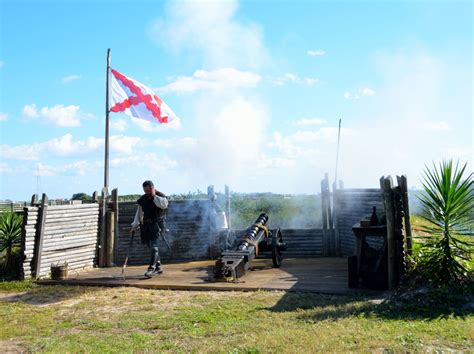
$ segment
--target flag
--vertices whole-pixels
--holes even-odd
[[[123,112],[133,117],[139,118],[154,122],[167,123],[176,118],[176,114],[172,111],[168,105],[164,102],[148,87],[126,76],[111,68],[109,76],[109,110],[112,112]]]

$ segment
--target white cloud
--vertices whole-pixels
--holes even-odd
[[[38,118],[39,116],[39,114],[37,108],[35,104],[30,104],[32,105],[25,105],[23,109],[23,115],[28,118]]]
[[[65,134],[65,135],[42,142],[36,143],[29,145],[20,145],[12,146],[4,144],[0,146],[0,152],[3,158],[15,160],[37,160],[45,156],[49,157],[53,156],[66,157],[86,155],[96,152],[102,149],[104,144],[104,139],[91,136],[83,140],[75,140],[71,134]],[[110,151],[114,153],[123,154],[131,154],[136,150],[137,146],[143,139],[137,137],[120,135],[110,136]]]
[[[148,133],[152,133],[159,132],[167,130],[172,130],[176,131],[181,130],[182,126],[180,117],[177,117],[169,123],[161,124],[156,123],[152,122],[142,119],[131,117],[131,121],[143,131]]]
[[[308,50],[307,53],[308,56],[317,57],[319,56],[323,56],[327,53],[323,50]]]
[[[194,92],[200,90],[221,90],[235,88],[249,88],[254,87],[261,81],[261,76],[251,72],[238,70],[234,68],[223,68],[209,71],[203,70],[196,70],[192,76],[179,76],[172,82],[156,90],[164,93],[169,92],[183,93],[190,92]]]
[[[305,126],[318,125],[322,125],[326,124],[326,120],[319,118],[304,118],[297,120],[294,124],[298,126]]]
[[[128,157],[124,157],[114,158],[110,160],[110,166],[116,168],[133,167],[148,168],[151,172],[155,173],[159,173],[166,172],[173,169],[177,167],[178,165],[177,161],[176,161],[164,156],[160,156],[154,153],[146,153],[142,154]]]
[[[375,91],[369,88],[365,87],[366,88],[362,88],[360,92],[361,94],[361,96],[371,96],[375,95]]]
[[[61,127],[75,127],[80,126],[80,120],[78,116],[79,106],[73,105],[66,106],[62,105],[56,105],[50,108],[46,107],[41,108],[41,117],[50,122]]]
[[[128,129],[128,124],[126,120],[122,119],[110,119],[110,125],[111,129],[115,130],[119,132],[123,132]]]
[[[8,114],[6,113],[0,112],[0,121],[7,121],[8,119]]]
[[[137,137],[118,135],[116,136],[111,136],[110,139],[110,149],[111,151],[123,154],[132,154],[135,148],[142,140],[141,138]]]
[[[62,175],[83,176],[94,169],[96,164],[92,164],[86,161],[82,160],[76,162],[58,165],[49,165],[41,163],[38,163],[34,173],[35,176],[47,177],[52,176]]]
[[[443,121],[437,121],[439,122],[434,122],[426,123],[422,126],[425,130],[437,132],[443,132],[450,131],[451,129],[451,127],[447,122]]]
[[[185,138],[165,139],[156,139],[153,144],[161,148],[173,149],[188,148],[193,148],[196,146],[197,140],[196,138],[188,137],[183,137]]]
[[[71,105],[65,106],[60,104],[52,107],[43,107],[39,110],[34,103],[30,105],[25,105],[23,109],[23,115],[27,118],[33,119],[40,118],[45,121],[61,127],[76,127],[80,126],[80,118],[79,113],[80,107],[76,105]]]
[[[63,84],[73,82],[71,81],[76,81],[80,79],[82,77],[79,75],[74,74],[72,75],[66,76],[61,79],[61,81]]]
[[[228,1],[206,1],[202,2],[196,1],[179,1],[167,2],[165,18],[155,22],[149,32],[151,36],[159,44],[178,52],[187,51],[203,60],[205,67],[235,67],[256,68],[268,63],[270,57],[263,44],[261,27],[248,21],[242,22],[235,18],[240,3],[236,0]]]
[[[284,75],[273,80],[274,84],[278,86],[282,86],[287,83],[302,84],[306,85],[311,86],[319,82],[319,79],[310,77],[305,77],[301,78],[297,75],[292,73],[286,73]]]
[[[86,154],[97,150],[101,147],[103,143],[103,139],[94,137],[91,136],[84,140],[74,140],[72,134],[66,134],[58,138],[54,138],[45,142],[37,144],[38,149],[44,152],[51,153],[58,156],[68,156],[82,154]]]
[[[352,92],[348,91],[344,93],[344,98],[350,100],[357,100],[361,98],[362,97],[368,97],[373,96],[377,93],[372,89],[367,87],[365,87],[360,89],[356,92]]]

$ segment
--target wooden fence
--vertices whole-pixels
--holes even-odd
[[[96,259],[99,225],[99,203],[48,206],[47,196],[43,195],[41,203],[36,205],[25,207],[23,215],[22,250],[24,257],[22,273],[25,278],[32,277],[38,278],[48,276],[52,264],[62,264],[67,263],[69,270],[83,269],[94,265]]]
[[[355,250],[355,237],[352,231],[352,226],[368,215],[370,217],[374,205],[378,212],[385,212],[382,189],[376,188],[373,189],[338,189],[335,191],[334,206],[335,214],[334,218],[335,246],[336,244],[335,255],[348,256],[353,255]],[[379,246],[380,238],[369,238],[368,242],[374,246]]]

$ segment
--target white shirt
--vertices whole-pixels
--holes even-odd
[[[168,206],[168,199],[165,197],[161,197],[157,195],[156,195],[153,200],[155,205],[159,208],[162,209],[166,209]],[[131,225],[133,229],[136,229],[139,225],[143,215],[143,212],[141,206],[139,205],[136,212],[134,220]]]

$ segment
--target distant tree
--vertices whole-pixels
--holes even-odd
[[[77,200],[88,201],[92,200],[92,196],[89,195],[85,193],[74,193],[71,199],[73,200]]]

